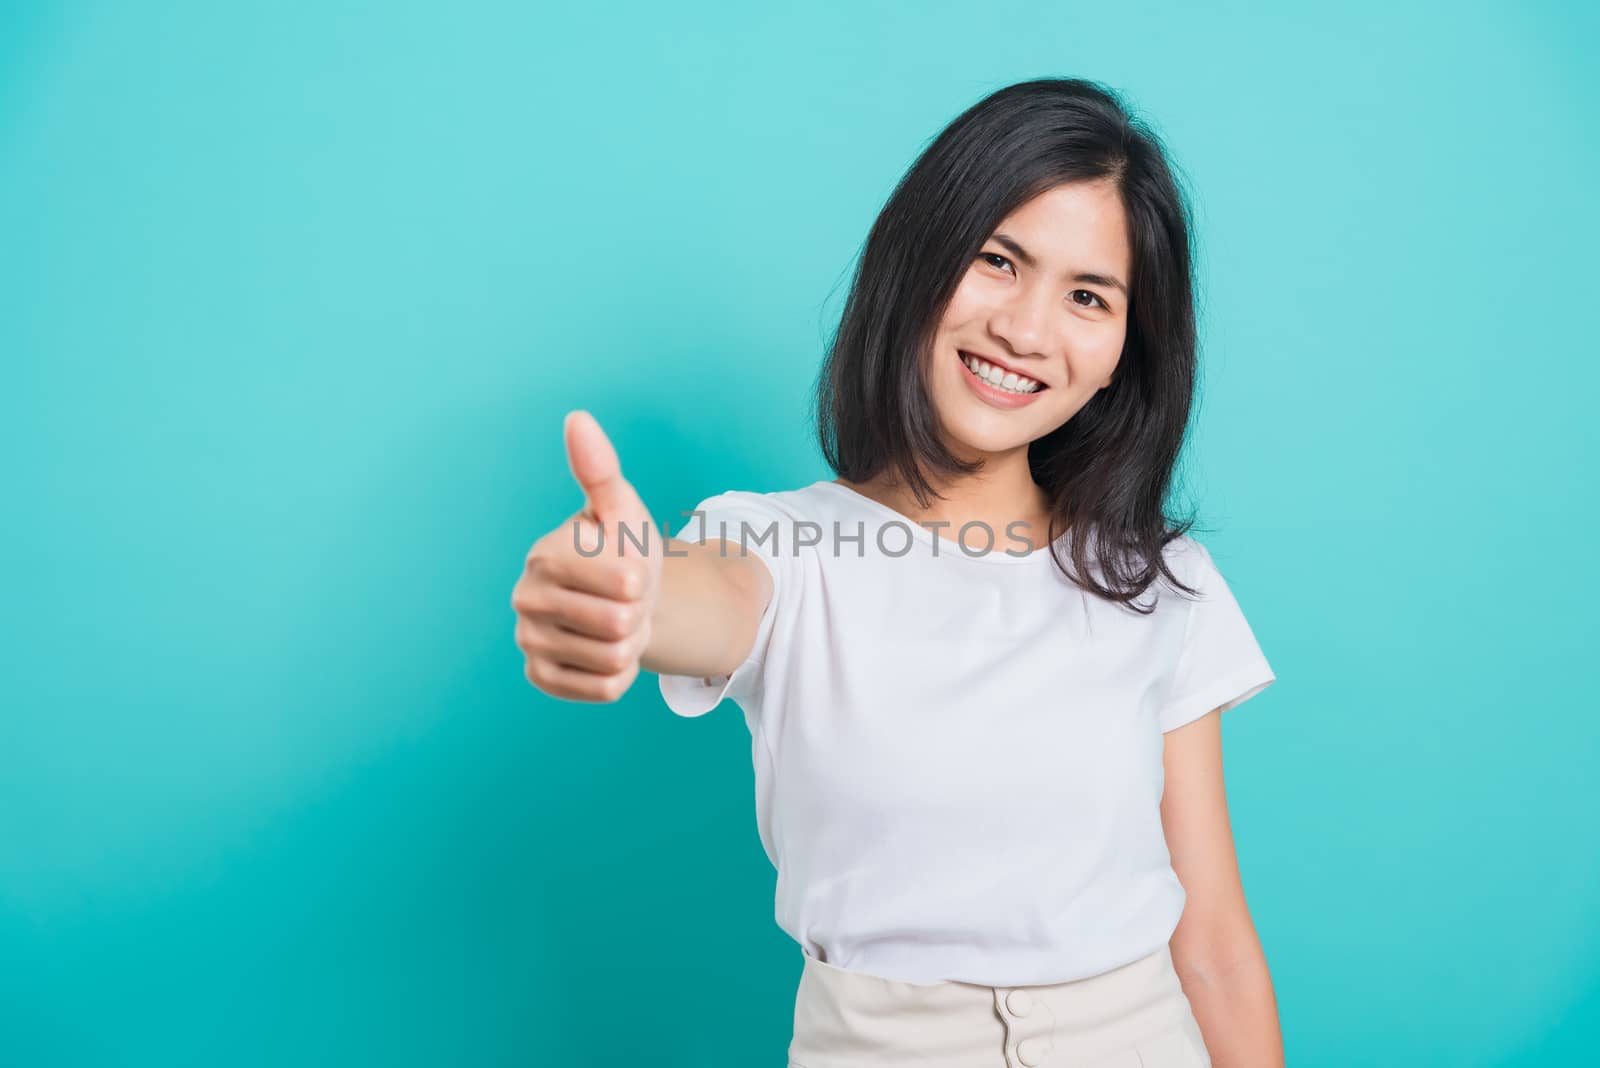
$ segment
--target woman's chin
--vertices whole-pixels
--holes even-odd
[[[946,437],[947,444],[957,456],[969,459],[993,460],[1020,449],[1025,449],[1032,441],[1028,438],[1019,438],[1014,429],[1004,434],[984,431],[978,428],[952,430]]]

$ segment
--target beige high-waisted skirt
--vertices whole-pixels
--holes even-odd
[[[1211,1063],[1199,1027],[1172,963],[1168,946],[1148,956],[1094,977],[1052,985],[993,987],[953,981],[914,983],[847,970],[806,956],[796,998],[794,1032],[789,1049],[789,1068],[1122,1068],[1209,1068]]]

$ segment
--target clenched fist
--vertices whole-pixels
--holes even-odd
[[[516,640],[525,657],[525,675],[534,686],[555,697],[585,702],[614,702],[626,693],[640,671],[640,659],[651,639],[651,620],[660,586],[664,547],[661,535],[632,485],[623,478],[617,453],[598,423],[585,411],[569,412],[563,430],[569,466],[586,499],[583,509],[533,544],[512,594]]]

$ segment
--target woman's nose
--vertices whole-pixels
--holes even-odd
[[[1007,342],[1018,355],[1045,354],[1048,347],[1050,326],[1048,302],[1050,298],[1041,286],[1031,289],[1019,289],[1006,301],[997,307],[991,317],[990,327],[996,335]]]

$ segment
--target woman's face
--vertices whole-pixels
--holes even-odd
[[[934,343],[928,377],[933,402],[952,449],[965,458],[986,458],[1027,446],[1065,423],[1110,381],[1122,351],[1126,332],[1131,253],[1123,206],[1114,185],[1106,180],[1057,186],[1026,203],[1004,219],[971,262],[943,316]],[[1004,388],[1021,377],[1022,393]]]

